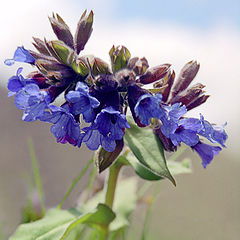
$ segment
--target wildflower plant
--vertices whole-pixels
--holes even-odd
[[[10,66],[17,62],[26,63],[31,65],[36,69],[26,76],[22,76],[22,67],[17,70],[16,75],[11,77],[8,82],[9,96],[15,97],[15,106],[23,112],[23,120],[29,122],[38,120],[51,123],[51,132],[59,143],[72,145],[79,148],[84,144],[91,150],[95,151],[94,156],[88,165],[93,162],[99,173],[109,168],[108,177],[104,186],[104,190],[90,198],[88,193],[87,201],[78,205],[74,211],[61,210],[61,206],[70,193],[71,187],[57,208],[50,209],[42,219],[32,223],[20,225],[16,231],[10,239],[109,239],[114,239],[125,230],[129,223],[129,216],[135,207],[120,207],[113,205],[119,171],[124,166],[129,166],[133,168],[138,176],[147,181],[157,181],[166,178],[176,185],[173,175],[190,172],[189,162],[172,160],[180,147],[187,146],[200,156],[204,169],[225,146],[227,136],[224,127],[209,123],[201,114],[195,118],[185,116],[189,111],[206,102],[209,97],[203,90],[205,86],[199,83],[191,85],[199,69],[199,64],[195,61],[188,62],[182,69],[177,79],[170,64],[163,64],[150,68],[146,58],[132,57],[129,50],[123,46],[112,47],[109,52],[110,64],[105,63],[101,58],[90,55],[83,55],[83,50],[92,33],[93,17],[92,10],[89,14],[85,11],[80,18],[74,37],[68,26],[61,17],[57,14],[49,18],[52,28],[58,39],[50,41],[45,39],[34,38],[33,44],[37,51],[27,50],[23,47],[18,47],[12,59],[5,60],[5,64]],[[122,183],[126,188],[121,190],[123,196],[129,185],[134,191],[129,193],[130,201],[134,206],[137,202],[136,193],[136,180],[129,179]],[[81,235],[85,230],[85,225],[92,226],[91,235]],[[63,93],[65,101],[60,104],[56,100]],[[170,159],[165,158],[166,151],[171,153]],[[88,207],[95,201],[95,210]],[[121,204],[126,205],[126,201],[122,200]]]

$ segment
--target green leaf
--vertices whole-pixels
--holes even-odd
[[[106,205],[102,204],[99,204],[94,212],[85,214],[71,223],[67,228],[60,240],[64,240],[68,236],[70,232],[80,224],[81,224],[85,223],[98,228],[100,232],[103,228],[105,228],[112,222],[115,217],[115,215],[113,211]]]
[[[134,169],[137,174],[142,178],[146,180],[153,181],[164,179],[162,177],[154,173],[151,169],[147,167],[137,160],[137,158],[131,153],[129,153],[126,158],[124,159],[130,163],[130,164]],[[167,161],[168,168],[171,173],[173,176],[181,174],[191,173],[190,160],[188,159],[186,159],[182,161]]]
[[[155,174],[160,177],[164,178],[168,178],[174,185],[176,185],[175,181],[170,172],[167,165],[162,145],[160,141],[153,132],[151,128],[145,127],[147,128],[141,128],[136,125],[133,120],[128,118],[128,122],[130,123],[131,127],[130,129],[126,129],[125,135],[124,137],[127,144],[132,151],[135,156],[142,165],[149,169]]]
[[[54,209],[50,209],[46,214],[45,217],[40,220],[33,222],[34,223],[23,224],[18,227],[16,231],[12,237],[10,237],[10,240],[40,240],[38,239],[45,240],[59,240],[62,235],[65,231],[71,222],[75,220],[77,216],[70,211]]]
[[[92,212],[83,214],[75,209],[70,210],[68,211],[64,210],[54,209],[49,210],[44,218],[40,220],[36,221],[32,223],[24,224],[20,225],[14,234],[10,239],[11,240],[62,240],[77,233],[72,230],[78,230],[77,227],[81,224],[87,224],[96,228],[97,228],[101,235],[102,229],[106,227],[115,217],[115,215],[109,207],[103,204],[99,204],[96,209]]]
[[[129,221],[128,220],[129,216],[131,213],[135,208],[137,200],[137,178],[135,177],[130,177],[132,178],[127,178],[123,180],[122,180],[117,184],[114,201],[113,210],[116,215],[116,217],[110,225],[110,230],[115,232],[116,231],[129,225]],[[98,193],[84,205],[80,207],[80,211],[86,212],[96,207],[97,203],[105,201],[104,200],[105,191],[101,191]],[[127,195],[127,200],[126,198]]]

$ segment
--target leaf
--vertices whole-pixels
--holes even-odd
[[[43,219],[36,221],[32,223],[24,224],[20,225],[12,237],[10,237],[10,240],[53,240],[66,239],[70,234],[74,234],[73,230],[77,228],[80,224],[87,224],[98,228],[101,232],[101,228],[105,227],[114,219],[115,215],[109,207],[103,204],[99,204],[96,209],[92,212],[83,214],[76,209],[68,210],[50,209],[47,213]]]
[[[131,177],[120,181],[116,188],[115,197],[113,208],[113,210],[116,215],[116,217],[110,225],[110,230],[115,232],[116,231],[124,227],[128,226],[129,222],[128,220],[129,216],[131,213],[135,208],[137,200],[137,178],[135,177]],[[104,196],[105,192],[103,190],[98,193],[84,205],[80,207],[80,211],[86,212],[96,207],[97,203],[105,201],[104,200]]]
[[[125,160],[129,162],[130,164],[134,169],[137,174],[142,178],[146,180],[153,181],[164,179],[162,177],[156,174],[149,168],[145,166],[140,162],[137,159],[132,153],[129,153],[125,159]],[[188,159],[186,159],[182,161],[167,161],[168,168],[169,170],[173,176],[181,174],[190,173],[191,173],[190,160]]]
[[[34,223],[23,224],[18,227],[16,231],[12,237],[10,237],[10,240],[39,240],[37,239],[46,240],[59,240],[62,235],[65,231],[68,226],[72,221],[76,219],[76,215],[69,211],[63,210],[54,209],[50,209],[46,214],[45,217],[40,220],[33,222]]]
[[[94,212],[85,214],[71,223],[67,228],[60,240],[64,240],[68,236],[70,232],[80,224],[87,224],[99,227],[100,232],[104,226],[105,228],[112,222],[115,217],[115,215],[113,211],[106,205],[102,204],[99,204]]]
[[[145,128],[140,128],[134,123],[132,119],[128,119],[129,124],[130,122],[131,128],[126,130],[124,138],[127,144],[132,151],[135,156],[138,160],[141,163],[148,168],[154,173],[159,176],[164,178],[168,178],[174,185],[176,185],[175,181],[168,169],[162,145],[160,141],[153,132],[153,130],[147,127]]]

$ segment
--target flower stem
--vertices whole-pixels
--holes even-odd
[[[117,184],[117,180],[119,175],[120,170],[123,165],[123,164],[117,161],[109,168],[109,172],[108,177],[106,183],[106,187],[105,204],[107,205],[111,208],[113,208],[113,206],[115,194]],[[109,232],[109,228],[108,226],[105,230],[105,233],[104,240],[107,240],[108,238]]]
[[[62,209],[61,208],[63,204],[70,194],[74,188],[75,186],[79,181],[85,173],[89,167],[93,162],[94,160],[94,156],[88,163],[78,176],[75,178],[72,184],[68,190],[65,194],[62,200],[58,206],[57,207],[58,209]]]

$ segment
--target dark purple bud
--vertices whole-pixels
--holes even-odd
[[[156,120],[154,121],[157,121],[157,125],[153,128],[154,135],[155,134],[161,142],[163,146],[163,148],[167,151],[172,152],[177,150],[177,147],[173,145],[172,141],[163,134],[160,128],[161,126],[160,121]]]
[[[172,98],[169,102],[169,103],[173,104],[179,102],[183,103],[182,104],[187,106],[189,104],[197,99],[198,97],[204,93],[204,91],[202,90],[205,86],[202,84],[198,83],[188,89],[186,89],[181,92],[180,92]]]
[[[68,26],[67,25],[59,15],[57,13],[57,20],[56,18],[54,14],[53,13],[53,17],[49,17],[49,20],[51,24],[53,30],[59,40],[64,42],[65,44],[73,49],[74,49],[73,37]]]
[[[134,85],[136,82],[136,77],[135,73],[131,70],[127,69],[123,69],[119,71],[115,74],[115,76],[118,82],[119,88],[122,89],[120,88],[127,89],[125,88],[131,85]]]
[[[166,76],[169,71],[169,69],[171,65],[169,64],[164,64],[151,68],[143,75],[138,79],[138,82],[144,84],[149,84],[161,79]]]
[[[85,45],[90,37],[93,29],[92,27],[93,23],[93,14],[92,10],[89,14],[90,15],[86,15],[87,10],[85,10],[80,19],[78,23],[76,32],[74,38],[74,46],[77,53],[78,54],[84,49]]]
[[[118,46],[116,47],[113,45],[109,52],[110,58],[111,60],[112,70],[114,73],[126,67],[127,67],[128,62],[131,56],[131,55],[129,51],[126,47],[122,46]]]
[[[113,76],[115,75],[108,74],[104,74],[106,75],[98,75],[95,79],[94,81],[96,90],[100,91],[105,93],[110,92],[117,89],[118,85],[117,79]]]
[[[103,172],[106,169],[113,164],[113,163],[117,158],[121,152],[123,148],[124,144],[123,139],[119,140],[116,140],[116,147],[114,151],[113,152],[109,152],[102,148],[100,150],[98,153],[97,166],[99,173]]]
[[[207,99],[211,96],[209,95],[203,95],[201,96],[200,96],[192,102],[187,105],[186,106],[186,107],[188,111],[194,108],[199,106],[207,101]]]
[[[40,53],[44,55],[50,56],[50,54],[44,42],[44,41],[41,40],[41,39],[33,37],[33,40],[36,42],[31,44],[35,45],[34,46],[39,52]]]
[[[130,59],[128,63],[128,68],[132,69],[135,73],[138,76],[143,75],[145,73],[149,66],[148,63],[147,59],[144,57],[140,59],[137,57],[133,57],[135,58]]]
[[[38,85],[40,89],[44,89],[49,87],[50,86],[47,82],[48,80],[44,75],[37,71],[34,71],[27,75],[27,78],[30,79],[34,80],[34,82]]]
[[[171,91],[171,89],[173,85],[175,77],[175,73],[174,71],[168,75],[167,78],[166,85],[167,85],[164,89],[162,93],[162,100],[163,102],[167,102],[168,99]]]
[[[183,67],[177,80],[173,88],[173,89],[172,93],[174,97],[176,95],[180,92],[186,89],[190,84],[195,77],[199,70],[200,66],[196,61],[190,61]]]
[[[64,91],[65,91],[65,90],[67,86],[60,86],[62,87],[55,86],[51,86],[47,89],[47,93],[50,95],[51,99],[51,103],[52,102]]]

